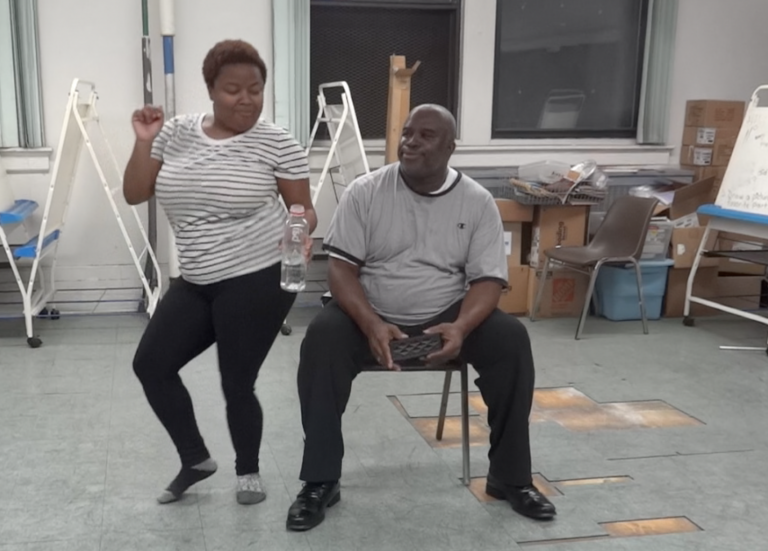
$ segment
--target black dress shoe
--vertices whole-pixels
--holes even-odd
[[[513,486],[502,483],[489,475],[487,478],[486,489],[486,494],[498,499],[508,501],[515,512],[527,517],[538,520],[550,520],[554,518],[556,514],[555,506],[531,484],[526,486]]]
[[[317,526],[324,520],[326,508],[331,507],[341,500],[339,481],[327,483],[306,483],[289,509],[286,525],[288,530],[297,531],[307,531]]]

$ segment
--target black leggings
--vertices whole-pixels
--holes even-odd
[[[296,297],[280,288],[280,264],[259,271],[210,285],[195,285],[180,279],[174,282],[160,302],[143,335],[133,362],[134,370],[142,385],[150,405],[174,442],[184,466],[194,466],[210,457],[197,425],[190,396],[179,375],[179,371],[191,360],[216,343],[223,391],[227,405],[227,418],[232,441],[236,454],[236,473],[240,475],[259,472],[259,451],[263,426],[263,413],[253,390],[258,373]]]

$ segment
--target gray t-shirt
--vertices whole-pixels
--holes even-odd
[[[324,242],[325,249],[360,266],[360,280],[366,295],[374,310],[385,319],[398,325],[415,325],[431,320],[464,297],[470,283],[492,278],[505,286],[508,276],[501,218],[491,194],[474,180],[459,173],[454,184],[440,194],[424,195],[415,192],[406,186],[399,173],[399,163],[393,163],[355,180],[345,191],[337,208]]]

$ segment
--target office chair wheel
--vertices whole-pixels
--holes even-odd
[[[53,320],[59,320],[61,316],[60,311],[54,308],[50,310],[50,319]]]
[[[695,325],[695,321],[693,317],[689,316],[685,316],[683,320],[683,325],[687,327],[692,327]]]
[[[29,346],[29,347],[34,349],[38,348],[42,345],[42,341],[40,338],[36,337],[31,337],[26,340]]]
[[[286,323],[284,323],[281,328],[280,331],[282,335],[287,336],[291,335],[292,331],[292,327]]]

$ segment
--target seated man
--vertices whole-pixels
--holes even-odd
[[[434,104],[415,107],[405,124],[398,150],[399,161],[356,179],[342,196],[323,246],[330,252],[329,283],[333,298],[309,326],[301,348],[298,385],[305,441],[301,479],[306,483],[288,512],[287,529],[299,531],[312,529],[324,520],[326,509],[339,501],[343,445],[341,422],[350,394],[352,382],[362,367],[375,361],[392,370],[398,369],[390,357],[390,341],[423,333],[441,333],[445,345],[427,361],[444,361],[460,355],[478,371],[477,385],[488,408],[490,432],[489,470],[485,492],[494,497],[508,500],[516,512],[535,519],[553,519],[556,508],[532,485],[529,437],[529,419],[534,387],[534,366],[528,332],[517,319],[496,309],[503,288],[508,284],[501,218],[491,194],[476,182],[447,166],[455,147],[456,123],[450,112]]]

